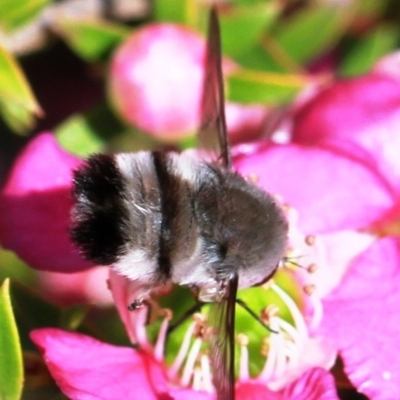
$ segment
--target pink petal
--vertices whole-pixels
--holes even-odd
[[[400,398],[400,354],[397,350],[399,345],[400,329],[399,307],[400,301],[400,263],[399,240],[392,238],[388,238],[380,240],[372,246],[355,261],[342,283],[332,295],[324,301],[325,317],[319,332],[336,341],[340,354],[344,361],[346,373],[351,381],[359,391],[367,395],[372,400],[387,400]]]
[[[200,392],[189,389],[174,389],[169,392],[170,396],[171,394],[171,399],[176,400],[216,400],[214,396],[208,393],[204,392]]]
[[[251,153],[235,154],[235,166],[242,175],[247,176],[255,175],[258,179],[258,184],[271,194],[281,196],[284,202],[295,208],[299,213],[299,221],[300,229],[305,233],[325,233],[333,231],[366,227],[392,207],[394,200],[390,191],[386,186],[384,181],[372,170],[349,158],[330,150],[319,148],[309,148],[293,144],[289,145],[252,147]]]
[[[262,134],[268,112],[268,110],[265,106],[257,105],[244,105],[233,103],[227,103],[225,107],[226,119],[227,127],[231,144],[234,144],[242,142],[248,142],[260,138]]]
[[[49,133],[44,133],[33,139],[18,157],[0,197],[0,241],[4,247],[14,251],[32,267],[43,270],[63,272],[79,271],[91,267],[89,263],[84,262],[71,243],[68,235],[69,213],[72,202],[70,194],[72,172],[80,163],[79,159],[63,150],[57,143],[53,135]]]
[[[205,44],[203,38],[191,31],[181,26],[170,24],[152,24],[135,32],[117,51],[111,65],[109,86],[112,99],[116,109],[125,120],[154,135],[168,139],[176,139],[194,131],[198,125],[203,76],[203,63]]]
[[[336,83],[331,87],[322,91],[297,111],[294,118],[293,141],[307,145],[328,145],[347,152],[365,162],[372,162],[392,185],[398,191],[400,180],[400,136],[398,132],[400,128],[400,79],[382,74],[375,73],[370,75]]]
[[[108,400],[122,399],[161,400],[173,400],[168,394],[165,377],[161,366],[144,353],[129,348],[119,347],[100,342],[88,336],[51,328],[45,328],[31,331],[31,338],[43,354],[44,359],[52,375],[63,392],[73,400],[93,400],[97,399]]]
[[[152,348],[147,338],[147,334],[145,328],[147,317],[147,307],[143,307],[135,311],[131,311],[127,308],[130,304],[139,298],[147,298],[149,293],[143,292],[143,285],[136,281],[123,276],[119,274],[110,267],[109,274],[109,284],[112,295],[120,317],[124,325],[130,340],[132,344],[138,344],[143,349],[151,353]]]
[[[235,392],[236,400],[262,400],[266,399],[271,400],[284,400],[280,392],[274,392],[267,388],[268,387],[264,384],[256,382],[245,382],[237,384]]]
[[[80,304],[94,304],[97,306],[112,306],[114,303],[110,290],[107,286],[108,274],[108,267],[92,267],[87,270],[68,274],[55,272],[41,271],[37,271],[38,285],[38,291],[48,300],[62,307]]]
[[[376,239],[376,237],[368,234],[350,230],[346,231],[340,231],[318,236],[316,237],[314,249],[316,246],[318,253],[317,264],[318,268],[312,275],[312,281],[316,286],[316,293],[319,298],[323,298],[335,288],[339,285],[342,280],[344,275],[355,258],[369,247]],[[308,265],[307,260],[305,265]]]
[[[276,392],[269,389],[263,384],[255,381],[249,382],[239,383],[236,388],[236,396],[237,400],[262,400],[266,399],[271,400],[337,400],[339,399],[336,392],[333,376],[323,369],[319,368],[315,368],[310,370],[294,382],[288,385],[282,390]]]
[[[284,389],[282,395],[283,395],[282,399],[287,400],[338,400],[339,398],[337,395],[333,376],[325,370],[320,368],[314,368],[305,374],[295,382]]]
[[[400,51],[396,51],[383,57],[375,64],[373,68],[373,72],[383,75],[390,76],[394,78],[400,79]]]

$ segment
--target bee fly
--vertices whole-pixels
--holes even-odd
[[[213,327],[210,354],[218,400],[234,400],[234,332],[235,304],[237,289],[255,285],[273,274],[283,254],[287,232],[287,223],[282,211],[271,196],[244,179],[232,170],[225,122],[219,29],[216,11],[212,10],[210,14],[202,105],[202,117],[199,139],[208,148],[219,148],[215,162],[201,161],[187,155],[149,151],[108,155],[99,154],[91,156],[74,174],[73,192],[75,203],[71,216],[71,237],[85,258],[99,265],[111,265],[119,273],[139,283],[143,289],[142,296],[134,302],[133,308],[139,307],[154,290],[170,282],[180,285],[186,285],[196,290],[199,302],[213,302],[209,324]]]

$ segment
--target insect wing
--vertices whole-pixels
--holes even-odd
[[[235,314],[235,305],[238,283],[238,276],[236,275],[228,281],[224,298],[219,302],[211,304],[208,319],[208,324],[211,336],[211,353],[210,355],[213,372],[213,382],[215,387],[218,400],[234,400],[234,336]]]
[[[231,168],[230,146],[227,134],[224,105],[224,93],[222,72],[221,59],[220,32],[217,14],[215,8],[210,11],[208,34],[205,62],[205,69],[201,107],[201,116],[200,129],[198,133],[198,139],[200,147],[215,152],[221,165],[227,168]]]
[[[224,93],[221,60],[220,29],[216,10],[212,8],[210,12],[209,21],[207,45],[205,61],[205,70],[201,108],[201,123],[198,138],[200,146],[216,154],[216,160],[222,167],[231,168],[230,146],[227,134],[224,104]],[[213,380],[218,400],[234,400],[234,339],[235,303],[239,277],[235,276],[225,283],[223,300],[211,304],[208,321],[210,336],[210,356],[213,372]]]

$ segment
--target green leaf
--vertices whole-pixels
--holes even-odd
[[[14,317],[9,292],[9,279],[6,279],[0,288],[0,376],[0,398],[8,400],[18,400],[21,396],[23,384],[23,376],[22,355],[17,327]]]
[[[83,114],[76,114],[66,120],[59,126],[55,130],[56,135],[61,145],[68,150],[83,157],[93,153],[104,151],[107,145],[108,140],[113,137],[118,135],[126,129],[118,119],[114,115],[110,109],[105,103],[88,112]]]
[[[156,21],[165,22],[170,22],[184,25],[195,29],[198,25],[199,19],[199,2],[191,0],[155,0],[153,6],[154,13],[154,17]]]
[[[280,74],[257,71],[245,70],[240,71],[228,77],[228,98],[230,101],[248,104],[261,104],[275,105],[283,102],[287,102],[291,99],[302,89],[310,83],[309,77],[301,75],[296,75]]]
[[[368,72],[377,60],[383,56],[396,48],[399,32],[397,28],[391,25],[380,25],[372,32],[368,36],[364,37],[354,45],[345,57],[342,63],[339,71],[342,75],[349,76],[359,75]]]
[[[117,118],[108,105],[104,103],[85,113],[73,115],[54,130],[61,145],[68,150],[80,156],[85,157],[93,153],[108,151],[114,152],[147,150],[154,149],[154,147],[160,145],[159,141],[147,134],[125,125]]]
[[[255,43],[254,45],[249,47],[245,52],[235,57],[235,61],[237,61],[242,67],[254,70],[273,72],[280,73],[290,72],[297,71],[299,68],[298,64],[290,60],[290,65],[282,65],[281,60],[276,61],[269,52],[267,52],[262,43]]]
[[[56,31],[65,40],[72,50],[85,60],[92,61],[100,59],[106,56],[131,33],[131,29],[124,26],[115,24],[99,19],[92,19],[88,20],[84,19],[59,18],[54,26]]]
[[[45,6],[52,2],[52,0],[0,0],[0,26],[5,30],[12,30],[29,22],[35,18]]]
[[[299,65],[306,63],[323,51],[336,44],[343,35],[353,15],[351,8],[342,6],[338,7],[323,6],[306,8],[287,19],[278,26],[276,32],[264,41],[264,46],[271,54],[271,56],[284,65],[290,66],[290,61]]]
[[[231,12],[221,13],[220,18],[222,43],[223,53],[235,57],[247,51],[249,47],[253,46],[261,36],[264,31],[274,22],[278,14],[278,7],[273,3],[263,3],[250,6],[244,6],[233,8]]]
[[[32,128],[35,122],[35,117],[41,114],[41,110],[27,81],[16,59],[8,52],[0,46],[0,111],[4,119],[12,129],[20,133]]]

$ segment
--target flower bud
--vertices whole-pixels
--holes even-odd
[[[195,33],[181,26],[170,24],[152,24],[135,32],[117,51],[112,61],[109,78],[109,90],[112,103],[122,119],[157,137],[168,140],[180,139],[193,133],[198,125],[203,79],[203,64],[205,48],[205,41]]]

